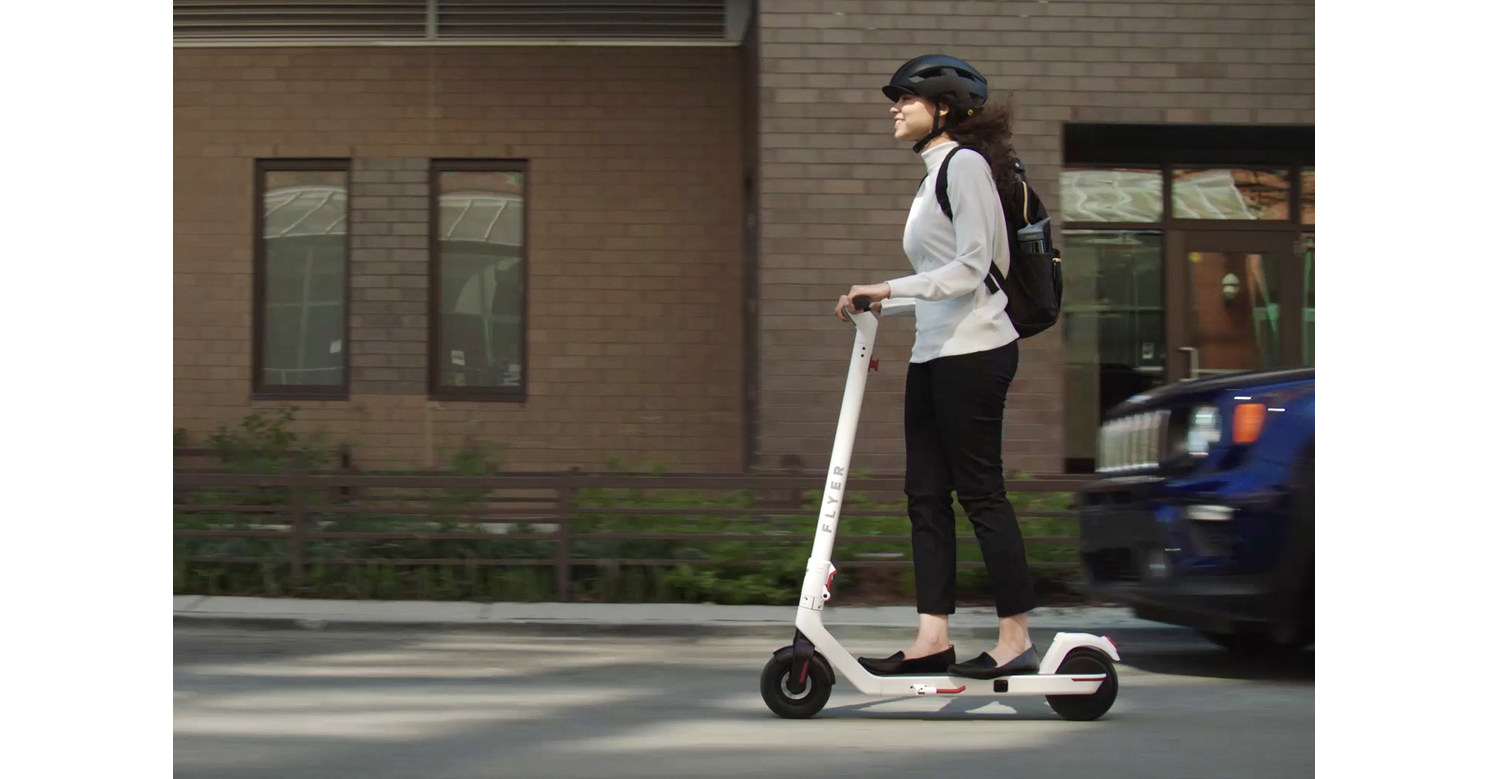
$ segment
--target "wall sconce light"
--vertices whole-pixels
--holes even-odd
[[[1221,285],[1221,289],[1224,301],[1228,303],[1234,300],[1238,295],[1240,288],[1240,280],[1234,273],[1228,273],[1222,278]]]

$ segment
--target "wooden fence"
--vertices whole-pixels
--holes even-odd
[[[824,487],[824,475],[636,475],[571,472],[465,476],[411,473],[359,473],[346,462],[335,472],[254,474],[224,472],[221,468],[189,468],[179,458],[174,478],[176,538],[248,538],[276,540],[272,553],[246,556],[218,555],[191,558],[195,562],[244,563],[287,562],[291,586],[302,585],[315,543],[330,541],[536,541],[547,551],[543,555],[421,558],[314,556],[316,565],[545,566],[553,570],[558,600],[571,599],[573,569],[578,566],[708,566],[715,561],[703,557],[627,558],[582,556],[574,550],[594,541],[789,542],[799,544],[802,561],[809,553],[817,506],[810,501]],[[862,555],[833,561],[839,567],[908,567],[908,523],[898,535],[854,535],[853,520],[866,517],[904,517],[903,508],[889,505],[903,498],[900,478],[850,478],[836,549],[857,541],[902,543],[903,554]],[[1074,546],[1073,523],[1037,522],[1074,517],[1068,503],[1037,510],[1019,509],[1027,544]],[[1008,484],[1009,493],[1071,493],[1079,491],[1083,479],[1059,477],[1018,480]],[[669,528],[653,533],[648,528],[606,529],[604,518],[646,517]],[[731,532],[688,532],[686,523],[701,517],[724,519]],[[354,519],[372,516],[394,520],[395,530],[358,528]],[[1070,528],[1061,534],[1029,535],[1028,523]],[[667,495],[707,496],[702,504],[668,505]],[[1069,570],[1078,566],[1066,560],[1032,565]],[[853,506],[853,499],[878,501],[870,506]],[[596,495],[620,496],[616,500],[594,499]],[[732,564],[751,564],[751,559],[732,559]]]

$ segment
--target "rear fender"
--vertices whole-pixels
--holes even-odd
[[[1070,651],[1082,647],[1089,647],[1104,653],[1114,662],[1119,662],[1120,658],[1116,646],[1109,638],[1086,633],[1061,633],[1057,634],[1042,659],[1039,670],[1039,674],[1054,674]]]

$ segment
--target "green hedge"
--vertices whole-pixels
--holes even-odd
[[[812,533],[821,493],[807,493],[791,513],[776,517],[729,517],[710,510],[763,505],[753,491],[714,492],[630,489],[582,489],[576,493],[570,558],[604,561],[571,567],[571,599],[607,602],[708,602],[730,604],[791,604],[798,596],[810,542],[773,537]],[[288,536],[265,538],[175,537],[175,591],[179,594],[299,596],[303,597],[544,602],[558,596],[554,567],[543,563],[556,556],[557,541],[511,539],[492,531],[489,539],[318,539],[307,542],[303,582],[292,584]],[[232,472],[263,473],[328,466],[334,452],[322,442],[305,442],[290,431],[295,412],[288,408],[277,415],[250,414],[234,430],[220,429],[208,440],[215,455]],[[308,496],[308,516],[326,530],[376,532],[481,531],[449,513],[487,498],[483,491],[432,490],[422,493],[431,516],[323,512],[341,497],[327,493]],[[840,569],[834,585],[834,602],[912,603],[912,571],[904,569]],[[903,500],[879,504],[849,492],[841,533],[854,536],[908,536]],[[1027,552],[1044,599],[1070,593],[1074,571],[1040,568],[1039,563],[1075,561],[1074,547],[1028,542]],[[206,506],[285,506],[285,488],[203,490],[176,499]],[[448,455],[444,472],[468,475],[500,473],[499,449],[475,441]],[[250,529],[262,515],[224,511],[175,515],[178,529]],[[839,563],[877,555],[909,555],[908,541],[838,542],[833,557]],[[750,534],[750,540],[593,540],[586,533]],[[1020,512],[1064,510],[1071,499],[1067,493],[1015,493],[1009,497]],[[1074,519],[1024,519],[1024,536],[1075,536]],[[986,601],[987,573],[979,566],[957,572],[964,602]],[[616,515],[585,513],[584,508],[696,509],[695,513]],[[964,517],[958,523],[960,560],[975,561],[981,557]],[[398,559],[534,561],[524,565],[394,563]],[[619,565],[618,560],[678,560],[676,565]],[[889,517],[853,516],[853,511],[894,511]],[[541,529],[518,524],[508,527],[514,533],[532,533]],[[611,457],[611,472],[636,471]],[[242,557],[253,562],[217,562],[201,558]],[[362,564],[333,563],[337,559],[368,560]]]

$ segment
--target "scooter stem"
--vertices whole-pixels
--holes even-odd
[[[819,611],[823,607],[830,564],[856,432],[878,325],[877,317],[869,311],[857,312],[849,308],[848,313],[857,330],[852,353],[816,531],[815,538],[802,589],[801,606]]]

